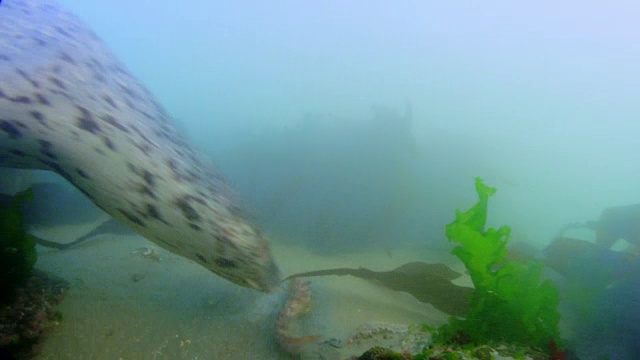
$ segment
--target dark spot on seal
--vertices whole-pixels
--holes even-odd
[[[150,114],[144,111],[140,110],[138,112],[147,118],[151,120],[152,120],[156,119]]]
[[[48,141],[44,140],[39,140],[40,148],[40,152],[44,155],[51,159],[55,159],[58,157],[51,151],[52,149],[52,143]]]
[[[133,90],[126,86],[122,84],[119,84],[119,86],[123,92],[133,99],[136,100],[140,99],[136,92],[133,91]],[[134,108],[132,104],[130,105],[133,109]]]
[[[187,220],[192,221],[200,221],[201,217],[189,203],[186,198],[181,198],[176,201],[176,204],[181,211],[182,211],[183,215]]]
[[[155,205],[151,204],[146,204],[146,210],[147,214],[153,218],[166,224],[168,223],[162,218],[162,217],[157,209],[157,207]]]
[[[6,61],[10,61],[10,57],[6,55],[2,54],[0,54],[0,60]]]
[[[107,95],[103,95],[103,97],[102,97],[108,105],[109,104],[112,108],[117,109],[118,109],[118,107],[114,100],[109,96]]]
[[[138,171],[135,165],[129,162],[127,162],[127,166],[131,172],[135,173],[133,174],[138,174]]]
[[[109,137],[104,136],[103,139],[104,144],[112,151],[116,152],[116,148],[115,146]]]
[[[31,100],[29,97],[22,95],[24,96],[18,96],[13,98],[9,98],[9,100],[16,103],[27,104],[31,104]]]
[[[188,195],[184,198],[188,201],[194,201],[201,205],[205,207],[209,207],[209,206],[204,199],[198,196]]]
[[[202,262],[204,263],[208,263],[207,259],[203,256],[200,254],[196,253],[196,257]]]
[[[47,98],[43,95],[39,93],[35,95],[38,101],[41,105],[47,105],[47,106],[51,105]]]
[[[61,27],[60,26],[56,26],[54,27],[58,33],[68,38],[71,38],[71,35]]]
[[[91,177],[84,171],[82,169],[76,168],[75,170],[77,174],[81,177],[85,179],[91,179]]]
[[[137,184],[139,185],[138,190],[137,188],[138,193],[148,196],[154,199],[156,199],[156,197],[155,193],[149,186],[142,184]]]
[[[60,54],[60,59],[70,64],[75,64],[75,63],[74,59],[69,56],[66,52],[61,51]]]
[[[200,179],[199,175],[194,172],[190,170],[188,170],[187,173],[187,178],[186,176],[187,181],[191,182],[195,182],[199,180]]]
[[[21,132],[15,125],[10,122],[6,120],[1,120],[0,123],[0,129],[7,133],[10,139],[15,139],[20,138],[23,136]]]
[[[34,110],[35,111],[30,111],[30,115],[35,119],[42,124],[46,126],[46,124],[44,118],[44,114],[38,111]]]
[[[167,159],[167,165],[174,175],[176,179],[177,180],[179,181],[181,176],[180,175],[177,169],[177,167],[174,159]]]
[[[33,110],[35,111],[31,111],[30,114],[32,117],[41,122],[43,121],[44,117],[44,116],[41,112],[37,111]]]
[[[229,259],[223,258],[217,258],[215,261],[215,262],[219,267],[226,268],[233,268],[237,267],[237,265],[235,261]]]
[[[100,82],[105,82],[106,79],[105,78],[103,74],[98,72],[94,72],[94,79],[95,79]]]
[[[18,68],[17,72],[34,87],[37,88],[41,87],[40,86],[38,82],[32,79],[23,71],[19,69]]]
[[[11,149],[9,152],[14,155],[18,156],[19,157],[24,157],[28,155],[22,151],[18,149]]]
[[[110,125],[125,133],[129,133],[129,130],[114,118],[114,117],[110,115],[106,115],[101,117],[101,119]]]
[[[65,90],[66,90],[66,86],[64,84],[61,80],[57,78],[52,76],[53,77],[49,77],[49,81],[50,81],[59,88]]]
[[[150,141],[141,130],[140,130],[134,125],[129,126],[145,141],[143,142],[150,143]]]
[[[35,40],[36,44],[43,47],[47,45],[47,42],[44,40],[40,38],[35,38]]]
[[[134,146],[140,150],[143,154],[148,155],[149,155],[151,148],[148,144],[144,143],[146,144],[134,144]]]
[[[142,176],[144,180],[149,186],[154,187],[155,185],[155,177],[152,173],[147,170],[144,170]]]
[[[81,129],[89,132],[95,134],[101,131],[99,124],[93,119],[92,114],[88,110],[83,107],[77,106],[81,113],[81,116],[76,119],[78,119],[77,126]]]
[[[119,212],[124,216],[130,221],[135,224],[145,227],[146,225],[140,218],[134,215],[123,209],[119,208],[115,209]]]
[[[90,60],[86,62],[91,68],[95,70],[96,68],[101,71],[105,68],[104,67],[100,61],[94,57],[90,57],[92,58]]]
[[[141,209],[138,209],[136,206],[135,210],[136,214],[137,214],[143,218],[143,219],[147,219],[149,216],[148,214]]]

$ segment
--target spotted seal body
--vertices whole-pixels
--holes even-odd
[[[145,87],[129,73],[104,44],[77,18],[49,0],[5,0],[0,5],[0,166],[54,170],[73,184],[98,206],[142,235],[166,249],[195,261],[215,273],[237,284],[265,291],[272,289],[278,281],[278,271],[272,259],[268,242],[255,228],[245,221],[235,204],[232,192],[210,164],[202,161],[177,132],[170,118]]]

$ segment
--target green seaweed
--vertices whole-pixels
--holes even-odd
[[[481,178],[476,178],[476,190],[480,200],[466,212],[457,211],[455,220],[445,228],[448,240],[459,244],[452,251],[465,265],[469,272],[475,288],[470,299],[470,308],[464,319],[451,317],[448,323],[437,329],[436,341],[481,344],[500,342],[516,343],[548,351],[550,340],[559,341],[559,325],[560,315],[557,309],[559,301],[558,290],[552,282],[542,278],[543,263],[535,261],[520,262],[506,259],[510,228],[504,225],[498,229],[490,228],[485,230],[489,198],[495,193],[496,189],[485,185]]]
[[[15,290],[26,282],[32,273],[33,267],[37,258],[35,244],[35,238],[26,232],[23,216],[20,208],[22,203],[30,199],[33,195],[30,189],[12,197],[8,203],[0,206],[0,289],[4,289],[0,292],[0,301],[4,302],[9,301],[15,296]]]
[[[399,353],[389,349],[378,346],[374,346],[362,354],[357,360],[412,360],[414,359],[412,355]]]

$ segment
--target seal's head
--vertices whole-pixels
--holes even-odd
[[[195,260],[201,265],[222,277],[241,286],[255,289],[266,292],[270,292],[278,288],[280,284],[280,272],[273,259],[270,248],[269,242],[259,231],[242,221],[225,224],[220,230],[216,243],[223,242],[225,247],[214,249],[209,257],[203,256],[204,250],[195,254]]]
[[[159,194],[179,199],[173,201],[174,206],[167,206],[169,201],[157,202],[154,213],[161,214],[160,221],[151,221],[131,224],[134,229],[152,241],[166,249],[194,261],[216,274],[238,285],[266,292],[274,291],[280,285],[280,273],[273,259],[268,239],[246,219],[238,209],[220,200],[219,193],[211,193],[208,197],[186,196],[179,197],[171,192],[177,187],[169,187],[162,191],[158,191]]]
[[[165,249],[195,261],[215,273],[239,285],[268,292],[278,286],[278,271],[272,259],[267,240],[238,211],[236,196],[208,159],[197,152],[177,128],[173,120],[151,94],[82,21],[58,6],[55,1],[14,0],[3,4],[0,13],[0,166],[52,170],[69,181],[101,209]]]

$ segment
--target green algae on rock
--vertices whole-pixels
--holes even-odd
[[[548,350],[550,341],[559,342],[559,325],[560,315],[557,309],[559,302],[558,290],[552,282],[542,278],[543,263],[535,261],[520,262],[506,259],[506,248],[510,234],[510,228],[506,226],[497,229],[485,227],[489,197],[495,193],[496,189],[485,185],[481,178],[476,178],[476,190],[480,200],[466,212],[456,211],[456,220],[447,226],[446,234],[450,241],[461,244],[452,250],[452,253],[462,260],[469,272],[475,287],[470,299],[470,309],[463,319],[451,317],[449,322],[437,330],[436,341],[479,344],[496,343],[516,343],[541,349]]]

